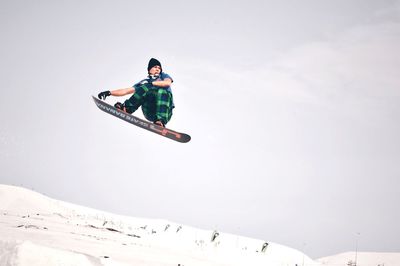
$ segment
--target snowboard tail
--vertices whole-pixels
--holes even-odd
[[[153,123],[139,118],[135,116],[118,109],[111,105],[93,96],[92,97],[95,103],[99,109],[109,114],[119,118],[127,122],[162,136],[179,142],[184,143],[190,142],[191,138],[188,134],[177,132],[167,128],[159,126]]]

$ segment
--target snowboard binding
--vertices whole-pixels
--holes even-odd
[[[126,108],[124,104],[119,102],[115,103],[114,107],[124,112],[126,112]]]

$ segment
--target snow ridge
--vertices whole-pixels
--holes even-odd
[[[24,188],[4,185],[0,185],[0,265],[17,266],[52,265],[183,265],[268,265],[273,266],[288,265],[320,265],[301,252],[275,243],[228,234],[211,230],[203,230],[163,220],[136,218],[117,215],[56,200]]]

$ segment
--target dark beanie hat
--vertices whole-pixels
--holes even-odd
[[[153,67],[158,65],[159,66],[160,66],[162,72],[162,67],[160,62],[156,59],[155,58],[151,58],[148,64],[148,71]]]

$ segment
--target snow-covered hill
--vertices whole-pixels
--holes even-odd
[[[338,266],[340,265],[347,266],[400,266],[400,253],[396,253],[362,252],[357,252],[357,254],[354,252],[347,252],[332,256],[321,258],[317,260],[323,264],[320,266]]]
[[[144,219],[121,216],[75,205],[52,199],[38,193],[19,187],[0,185],[0,266],[69,265],[176,265],[278,265],[317,265],[317,263],[299,251],[274,243],[208,230],[202,230],[164,220]]]
[[[206,265],[230,265],[303,266],[307,265],[336,266],[355,265],[355,252],[349,252],[319,259],[314,261],[304,254],[291,248],[267,241],[254,239],[208,230],[199,229],[163,220],[136,218],[117,215],[60,201],[49,198],[41,194],[19,187],[0,185],[0,266],[73,265],[85,266],[90,265],[144,265],[148,266],[165,265]],[[400,253],[373,253],[357,252],[357,266],[400,266]]]

